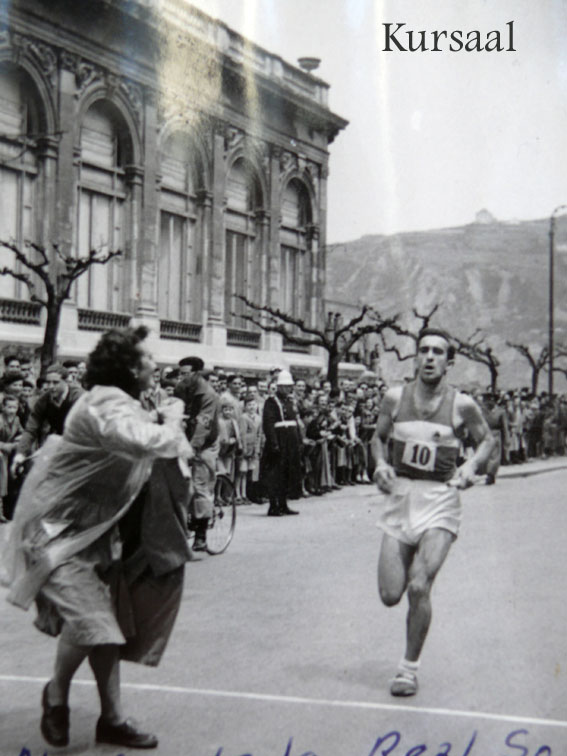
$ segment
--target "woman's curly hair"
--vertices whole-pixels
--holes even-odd
[[[134,370],[140,363],[140,353],[138,346],[148,335],[148,330],[144,325],[137,328],[113,329],[103,334],[93,351],[89,354],[84,382],[84,386],[89,389],[96,385],[116,386],[135,398],[139,398],[140,390],[137,377]]]

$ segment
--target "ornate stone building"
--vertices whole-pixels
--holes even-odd
[[[261,332],[242,319],[243,305],[237,294],[305,318],[311,325],[323,322],[328,145],[347,123],[328,109],[328,84],[264,50],[180,0],[15,0],[0,5],[0,239],[12,239],[21,245],[27,238],[47,247],[53,242],[75,256],[120,249],[123,253],[106,266],[94,265],[79,279],[64,309],[59,336],[59,356],[83,356],[94,346],[99,332],[111,326],[143,322],[151,328],[153,353],[161,364],[172,363],[190,352],[202,356],[208,365],[263,370],[281,363],[304,371],[322,366],[323,356],[282,342],[281,336]],[[40,345],[44,315],[20,281],[0,276],[0,344]],[[1,251],[0,266],[15,264],[11,251]]]

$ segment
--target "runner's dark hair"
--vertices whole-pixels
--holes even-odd
[[[429,326],[424,328],[419,332],[417,340],[417,347],[425,336],[440,336],[448,342],[448,346],[447,355],[449,360],[454,360],[456,352],[454,344],[452,343],[449,334],[443,329]]]

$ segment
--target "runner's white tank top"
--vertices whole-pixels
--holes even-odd
[[[399,410],[393,421],[393,428],[389,442],[390,462],[398,476],[416,479],[425,479],[445,482],[449,480],[455,472],[460,445],[460,441],[453,426],[453,412],[456,390],[448,386],[438,408],[434,413],[425,415],[417,410],[414,397],[416,383],[412,382],[403,386]]]

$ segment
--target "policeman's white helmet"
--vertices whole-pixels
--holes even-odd
[[[290,372],[286,370],[281,370],[278,374],[276,382],[276,385],[281,386],[294,386],[294,381]]]

